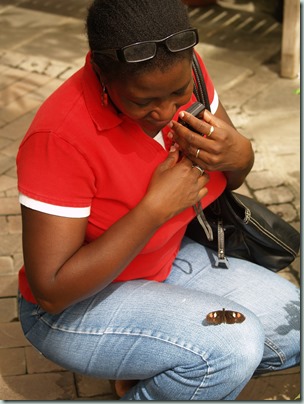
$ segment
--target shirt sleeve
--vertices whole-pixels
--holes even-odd
[[[79,217],[79,215],[87,216],[90,208],[92,199],[95,193],[95,177],[88,160],[85,155],[78,150],[77,147],[71,144],[59,136],[51,132],[37,132],[26,137],[21,144],[18,152],[17,161],[18,189],[21,195],[20,202],[28,206],[41,211],[49,205],[53,205],[61,208],[62,215],[65,215],[65,208],[75,208],[75,212],[78,211],[75,217]],[[35,208],[31,201],[37,201]]]

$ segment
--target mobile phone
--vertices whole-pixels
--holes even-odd
[[[186,111],[196,117],[205,109],[205,107],[202,103],[198,102],[196,102],[190,106]],[[197,133],[199,133],[187,123],[180,118],[179,117],[178,122],[181,124],[191,130]]]

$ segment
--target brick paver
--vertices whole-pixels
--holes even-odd
[[[32,0],[2,0],[0,7],[0,118],[0,397],[4,400],[115,400],[110,382],[69,372],[45,358],[31,346],[24,336],[17,315],[17,274],[22,262],[21,222],[20,209],[17,196],[15,159],[19,144],[41,102],[82,65],[86,47],[82,17],[86,14],[83,0],[40,2]],[[300,145],[299,136],[300,128],[299,97],[296,93],[300,80],[286,80],[279,77],[281,33],[281,24],[270,15],[223,9],[218,6],[190,8],[189,13],[193,25],[199,28],[202,41],[197,48],[204,58],[221,98],[233,121],[240,131],[252,139],[256,154],[255,166],[239,192],[255,197],[296,227],[300,229]],[[291,400],[300,392],[300,372],[299,367],[286,371],[253,378],[240,395],[239,400]],[[280,275],[300,285],[300,256],[290,267],[281,271]]]

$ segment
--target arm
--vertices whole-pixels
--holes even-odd
[[[196,164],[209,171],[222,171],[225,175],[227,179],[227,187],[231,189],[236,189],[242,184],[253,166],[254,160],[254,155],[250,140],[238,132],[233,125],[227,113],[220,102],[216,112],[213,116],[209,111],[205,110],[202,115],[203,120],[196,118],[186,113],[182,119],[190,124],[196,131],[196,133],[175,122],[173,122],[172,130],[174,139],[178,144],[182,151]],[[208,135],[211,125],[216,128],[210,137],[203,137],[197,133]],[[196,155],[198,149],[201,149],[197,158]]]
[[[205,186],[208,180],[207,176],[200,176],[198,170],[193,170],[191,161],[185,158],[178,162],[178,151],[170,152],[167,159],[155,171],[145,196],[136,207],[110,227],[105,233],[89,244],[83,245],[87,223],[87,218],[76,219],[64,218],[46,214],[22,207],[24,259],[27,277],[34,295],[41,307],[50,313],[57,313],[74,303],[89,297],[105,287],[123,271],[150,239],[160,226],[175,215],[194,204],[207,193]]]

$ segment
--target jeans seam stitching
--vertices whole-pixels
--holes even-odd
[[[265,341],[265,345],[274,352],[276,353],[281,362],[281,365],[283,365],[286,360],[286,357],[283,351],[280,350],[278,346],[277,346],[268,338],[266,338]]]

